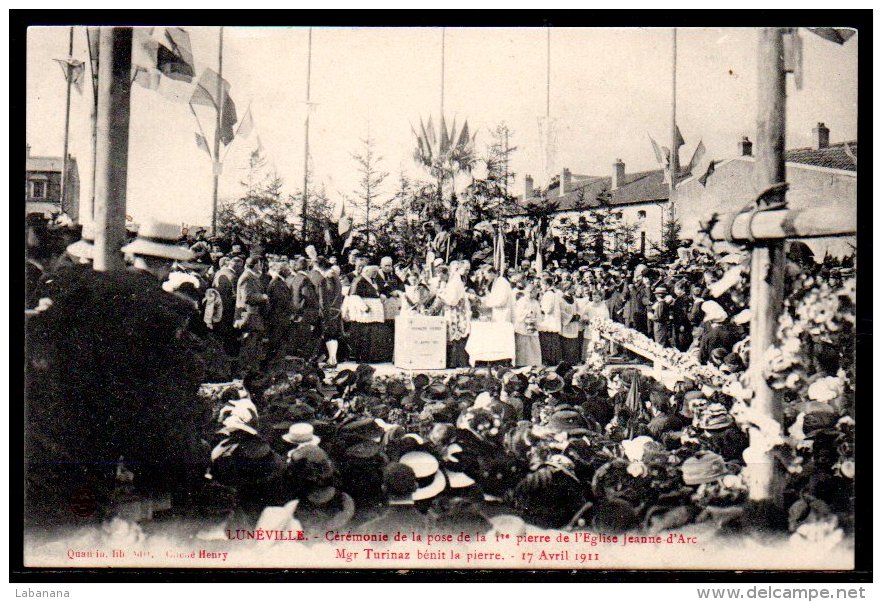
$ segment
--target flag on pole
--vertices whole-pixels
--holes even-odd
[[[698,181],[702,186],[706,187],[707,181],[709,177],[713,174],[715,170],[715,166],[717,162],[712,160],[709,163],[703,175],[699,177]]]
[[[64,59],[54,59],[62,69],[66,81],[69,81],[81,96],[83,87],[83,79],[85,64],[84,62],[71,58]]]
[[[235,134],[233,129],[237,121],[235,104],[229,94],[230,84],[210,68],[205,68],[202,73],[190,99],[190,104],[210,106],[219,111],[222,106],[220,134],[221,141],[227,146],[233,139]],[[223,98],[216,98],[217,94],[218,82],[222,90]]]
[[[204,150],[207,155],[211,158],[211,152],[208,144],[204,136],[197,132],[195,133],[196,143],[197,147],[201,150]]]
[[[857,33],[856,29],[848,28],[824,27],[809,27],[808,30],[817,35],[829,41],[842,45]]]
[[[470,143],[468,123],[466,119],[462,131],[456,144],[457,147],[465,148]]]
[[[667,169],[668,165],[668,161],[661,149],[655,140],[647,133],[649,139],[652,146],[655,157],[659,167],[663,169]]]
[[[440,124],[440,135],[441,135],[439,151],[442,154],[446,153],[449,149],[451,144],[449,135],[446,126],[445,120],[442,114]]]
[[[250,105],[245,114],[240,122],[236,132],[236,137],[240,136],[244,138],[248,138],[253,129],[254,125]]]
[[[426,124],[425,129],[426,139],[429,144],[431,150],[436,146],[436,138],[433,124],[431,115]]]
[[[700,140],[687,167],[682,172],[695,174],[695,170],[703,159],[706,153],[706,149],[701,140]]]
[[[675,127],[676,138],[675,136],[675,148],[679,151],[679,147],[685,145],[685,142],[681,133],[678,124]]]
[[[343,236],[350,232],[352,225],[352,221],[350,217],[345,213],[345,202],[343,202],[341,210],[341,214],[337,222],[338,226],[338,235]]]
[[[153,37],[155,41],[157,58],[156,67],[164,76],[190,83],[195,75],[194,59],[191,47],[189,34],[183,29],[178,27],[159,28]]]
[[[132,72],[132,81],[144,88],[156,92],[172,101],[183,102],[191,97],[193,77],[195,73],[194,60],[189,35],[184,29],[174,28],[135,28],[133,33]],[[90,44],[92,37],[96,36],[90,32]]]

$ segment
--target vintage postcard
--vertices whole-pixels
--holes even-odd
[[[842,27],[247,27],[229,26],[34,26],[27,29],[24,565],[45,568],[110,568],[850,570],[855,569],[856,369],[858,29]]]

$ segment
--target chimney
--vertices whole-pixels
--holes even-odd
[[[812,129],[813,139],[813,148],[816,150],[827,148],[829,145],[829,130],[823,122],[818,122],[817,126]]]
[[[611,189],[614,190],[620,187],[624,183],[625,175],[625,165],[621,159],[616,159],[616,161],[613,165],[614,170],[612,178]]]
[[[571,172],[568,168],[564,168],[562,172],[560,177],[559,196],[564,196],[568,191],[572,190],[572,176]]]
[[[30,157],[31,147],[29,144],[26,144],[26,158],[28,158]]]
[[[532,176],[526,173],[525,178],[525,199],[531,199],[534,195],[534,181]]]
[[[753,144],[747,136],[743,136],[738,144],[739,156],[752,156],[752,148]]]

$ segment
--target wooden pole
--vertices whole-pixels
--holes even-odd
[[[677,29],[673,27],[672,40],[672,105],[671,128],[671,153],[670,160],[671,188],[672,194],[676,184],[676,180],[680,170],[679,161],[678,133],[676,113],[677,81]]]
[[[547,29],[546,76],[546,121],[550,116],[550,74],[551,58],[550,54],[551,50],[551,29],[550,25]]]
[[[223,37],[224,29],[221,25],[219,29],[218,64],[218,76],[216,92],[216,100],[217,98],[213,161],[213,181],[212,204],[212,234],[217,235],[217,219],[218,199],[219,177],[221,169],[220,152],[222,117],[225,97],[223,86]]]
[[[816,207],[796,209],[781,209],[756,213],[753,217],[747,212],[735,217],[731,227],[731,236],[734,241],[742,243],[748,241],[752,237],[756,239],[814,238],[853,235],[856,231],[857,216],[854,212],[840,211],[831,211],[825,206],[821,205]],[[731,214],[718,215],[710,231],[711,238],[715,241],[726,240],[728,225],[731,220]]]
[[[441,62],[441,73],[440,96],[440,115],[443,120],[444,114],[444,99],[445,77],[445,65],[446,43],[446,28],[442,27]]]
[[[95,243],[93,267],[97,271],[122,270],[125,266],[120,250],[125,241],[126,196],[130,106],[132,27],[103,27],[100,32],[100,55],[104,57],[99,66],[95,193]]]
[[[67,197],[67,181],[69,170],[69,160],[68,156],[69,142],[70,106],[71,98],[71,79],[72,73],[71,62],[73,54],[73,27],[69,27],[69,38],[67,62],[65,64],[66,96],[64,128],[62,167],[60,196],[61,208],[64,213],[67,209],[66,205]]]
[[[779,314],[783,304],[785,258],[783,240],[765,240],[753,244],[750,283],[752,316],[750,324],[751,349],[748,373],[754,393],[750,406],[763,415],[780,422],[782,411],[780,394],[768,386],[762,371],[763,357],[767,349],[774,344]],[[757,95],[758,99],[756,155],[755,166],[755,186],[758,192],[785,180],[785,156],[786,91],[785,82],[783,30],[779,28],[764,28],[759,32]],[[753,427],[750,431],[750,447],[745,453],[746,466],[745,471],[751,501],[783,505],[782,499],[784,480],[774,458],[764,444],[765,437]],[[767,202],[780,202],[783,196],[779,196]]]
[[[303,244],[306,245],[307,233],[308,186],[309,136],[309,132],[311,105],[311,63],[312,41],[312,28],[310,28],[308,34],[308,50],[306,92],[306,113],[304,135],[304,161],[303,176],[302,219],[302,234]]]
[[[91,193],[88,206],[85,211],[80,211],[81,215],[85,215],[88,220],[94,221],[95,193],[97,157],[97,126],[98,104],[98,83],[100,28],[95,28],[90,32],[91,28],[87,28],[87,42],[90,58],[92,101],[90,116],[91,156]]]

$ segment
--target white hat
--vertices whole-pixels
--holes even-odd
[[[411,499],[418,501],[435,497],[446,488],[446,480],[444,475],[439,469],[439,461],[429,453],[421,451],[413,451],[405,454],[400,458],[399,462],[410,467],[414,472],[419,486]],[[427,485],[422,483],[428,481]]]
[[[314,434],[314,429],[311,424],[301,422],[292,424],[286,434],[282,435],[282,439],[287,442],[298,446],[303,445],[320,445],[321,439]]]
[[[283,506],[268,506],[264,508],[257,522],[256,528],[268,531],[302,531],[302,524],[294,515],[300,500],[291,500]]]
[[[157,257],[180,261],[192,260],[194,254],[190,249],[177,245],[176,242],[180,235],[179,227],[173,224],[150,220],[139,227],[137,238],[120,250],[124,253],[135,255]]]
[[[475,480],[471,479],[465,472],[457,472],[448,468],[446,468],[445,473],[451,489],[456,489],[468,487],[475,484]],[[459,460],[454,455],[463,451],[462,447],[457,443],[453,443],[446,448],[445,459],[448,463],[458,464]]]
[[[727,312],[723,309],[721,305],[715,301],[706,301],[701,304],[701,309],[705,316],[705,321],[712,321],[721,322],[725,320],[728,316]]]
[[[93,222],[85,222],[82,224],[81,239],[73,243],[67,247],[67,252],[72,256],[81,260],[93,259],[94,254],[95,227]]]

